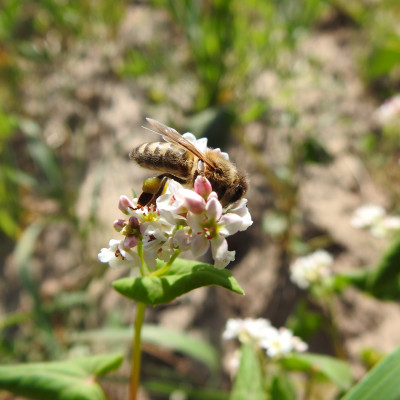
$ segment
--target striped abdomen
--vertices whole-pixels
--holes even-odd
[[[174,144],[165,142],[152,142],[143,144],[135,148],[130,152],[129,157],[135,161],[141,166],[145,168],[172,174],[184,178],[190,176],[193,168],[195,156],[183,148]]]

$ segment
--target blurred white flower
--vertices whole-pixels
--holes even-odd
[[[372,204],[365,204],[355,210],[352,217],[350,222],[353,227],[361,229],[367,228],[371,227],[384,217],[386,213],[385,209],[381,206]]]
[[[333,257],[327,252],[323,250],[318,250],[311,254],[303,257],[299,257],[290,267],[290,277],[291,281],[301,288],[306,289],[312,285],[321,283],[332,275],[332,271]]]
[[[392,236],[392,234],[400,230],[400,217],[396,216],[387,215],[371,227],[370,231],[372,235],[378,238],[386,238]]]
[[[237,339],[242,343],[250,341],[259,343],[266,337],[268,329],[274,329],[268,320],[263,318],[254,319],[250,318],[242,319],[236,318],[238,319],[228,319],[225,330],[222,335],[223,339],[227,340],[230,339]]]
[[[267,356],[271,358],[281,356],[293,352],[303,352],[307,350],[307,344],[302,341],[299,337],[293,335],[293,332],[288,329],[283,327],[279,329],[273,327],[267,319],[261,318],[255,319],[248,318],[244,319],[228,319],[225,330],[222,335],[223,339],[238,339],[241,343],[252,342],[257,346],[265,350]]]
[[[261,343],[261,347],[265,349],[267,356],[271,358],[285,355],[294,351],[303,352],[307,350],[307,345],[299,338],[293,335],[292,331],[286,328],[282,327],[283,328],[269,330],[268,335],[263,339]]]
[[[373,236],[377,238],[384,238],[391,237],[396,232],[400,230],[400,217],[387,214],[385,209],[380,206],[371,204],[367,204],[356,209],[350,222],[353,227],[361,229],[368,229]]]
[[[398,119],[400,123],[400,94],[399,94],[387,100],[380,106],[379,106],[375,112],[375,117],[378,123],[382,125],[385,125]]]

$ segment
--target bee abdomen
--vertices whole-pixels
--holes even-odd
[[[149,143],[145,143],[135,148],[130,152],[129,157],[143,167],[149,169],[175,174],[179,176],[187,176],[191,171],[193,164],[193,155],[182,148],[173,144],[164,142],[153,142]]]

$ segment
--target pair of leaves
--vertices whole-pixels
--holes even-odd
[[[33,363],[14,365],[0,366],[0,388],[11,392],[18,395],[40,400],[105,400],[106,397],[103,391],[96,381],[96,378],[116,369],[121,365],[123,357],[120,355],[113,354],[111,355],[102,355],[73,360],[42,363]]]
[[[208,264],[177,258],[168,271],[164,274],[160,276],[131,277],[123,278],[113,282],[114,289],[121,294],[135,301],[151,305],[165,304],[184,294],[189,292],[197,288],[205,286],[216,285],[243,295],[244,293],[236,280],[228,270],[224,269],[220,270]],[[158,268],[162,268],[162,264],[158,264]]]

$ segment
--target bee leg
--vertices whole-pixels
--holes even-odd
[[[145,179],[142,189],[143,191],[138,200],[138,208],[146,206],[155,205],[158,197],[163,194],[166,187],[167,180],[172,179],[183,184],[188,182],[183,179],[168,173],[164,173],[156,177]]]

